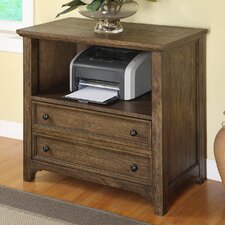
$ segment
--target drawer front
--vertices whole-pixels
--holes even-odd
[[[33,106],[34,110],[34,124],[38,126],[51,127],[58,129],[64,129],[64,132],[68,131],[69,132],[73,131],[80,134],[84,135],[87,137],[93,137],[107,141],[113,140],[120,141],[124,144],[140,146],[141,144],[149,146],[151,142],[150,140],[151,134],[151,122],[139,119],[128,118],[121,116],[116,116],[111,114],[107,114],[85,110],[67,107],[58,106],[54,106],[50,104],[35,103]]]
[[[34,141],[33,145],[32,158],[38,160],[46,162],[57,165],[75,168],[87,171],[96,174],[100,174],[119,179],[126,180],[130,181],[134,183],[146,184],[150,185],[150,174],[151,168],[150,157],[146,157],[138,156],[131,154],[126,154],[122,152],[116,152],[112,150],[101,148],[99,148],[80,143],[74,143],[62,140],[40,136],[34,136]]]

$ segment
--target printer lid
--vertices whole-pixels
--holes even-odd
[[[96,66],[103,66],[107,64],[115,64],[120,67],[125,67],[129,64],[131,60],[137,56],[141,51],[135,50],[126,49],[118,48],[114,48],[98,46],[92,46],[86,50],[77,58],[76,63],[79,64],[87,64],[87,61],[89,65],[93,64]]]

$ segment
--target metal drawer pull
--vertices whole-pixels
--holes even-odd
[[[45,113],[45,114],[42,115],[42,117],[44,120],[48,120],[49,119],[49,115]]]
[[[43,150],[44,152],[48,152],[49,150],[49,146],[45,145],[44,147],[43,145]]]
[[[137,136],[138,133],[137,132],[135,129],[133,129],[130,131],[130,135],[133,137]]]
[[[130,168],[132,172],[136,172],[138,170],[138,166],[136,164],[132,164],[130,167]]]

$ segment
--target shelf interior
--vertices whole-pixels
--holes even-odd
[[[69,93],[68,92],[69,86],[68,88],[68,83],[64,83],[38,92],[38,94],[33,96],[32,99],[35,100],[40,101],[57,104],[68,106],[92,110],[109,113],[114,113],[119,115],[123,115],[142,119],[151,120],[151,92],[149,92],[133,100],[128,101],[120,100],[117,101],[107,105],[103,105],[91,103],[81,103],[75,100],[65,99],[64,96]]]

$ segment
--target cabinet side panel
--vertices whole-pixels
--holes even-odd
[[[192,42],[185,46],[170,51],[169,55],[169,59],[170,89],[170,96],[168,96],[168,101],[170,101],[170,115],[169,113],[171,127],[170,128],[170,140],[168,148],[169,153],[168,156],[168,181],[169,183],[175,180],[179,176],[196,164],[198,160],[197,157],[197,42]]]
[[[39,41],[39,90],[42,91],[61,83],[68,83],[68,88],[69,86],[69,70],[70,62],[75,55],[76,53],[76,45],[77,44],[58,41],[40,40]]]
[[[197,88],[198,94],[198,105],[197,103],[198,109],[198,114],[197,112],[198,120],[198,141],[198,159],[200,167],[200,171],[199,182],[202,183],[206,178],[206,153],[207,149],[206,144],[206,136],[207,138],[206,130],[207,132],[206,125],[206,74],[206,37],[204,36],[199,40],[198,55],[198,61],[199,65],[198,70],[198,90]]]
[[[35,178],[34,177],[36,172],[32,167],[31,160],[32,138],[32,132],[31,109],[31,93],[35,94],[37,92],[38,80],[37,76],[38,58],[38,41],[35,39],[24,38],[24,46],[23,44],[24,52],[24,106],[24,162],[23,160],[24,166],[24,180],[26,181],[30,181]]]

